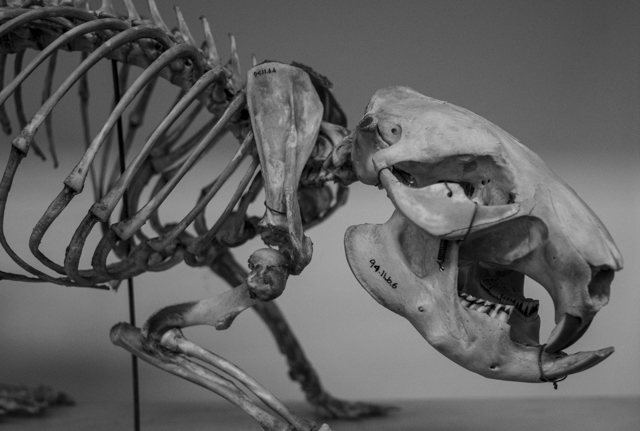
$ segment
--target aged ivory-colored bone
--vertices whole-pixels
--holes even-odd
[[[405,87],[390,87],[379,91],[373,96],[357,129],[344,145],[351,148],[351,160],[358,178],[365,183],[383,187],[398,210],[417,227],[440,240],[448,240],[448,250],[441,253],[450,260],[459,247],[460,264],[473,266],[462,269],[459,282],[457,256],[444,274],[435,274],[450,298],[429,321],[441,329],[419,329],[430,342],[435,341],[433,331],[449,335],[460,342],[467,337],[469,345],[484,345],[486,349],[497,352],[509,344],[502,339],[511,330],[513,338],[540,351],[538,340],[537,303],[522,296],[522,277],[514,278],[513,272],[529,276],[544,286],[554,301],[557,325],[544,348],[545,355],[552,355],[575,342],[586,330],[597,311],[607,303],[614,272],[622,268],[622,258],[606,229],[586,204],[533,153],[511,136],[485,119],[465,109],[427,97]],[[504,360],[489,364],[472,358],[491,357],[480,349],[442,347],[440,335],[435,346],[453,360],[484,375],[517,380],[532,381],[537,361],[535,353],[504,353]],[[359,228],[347,234],[347,251],[352,268],[363,285],[379,300],[390,292],[379,293],[379,288],[367,277],[365,251],[371,246],[361,237],[381,235],[378,230]],[[613,348],[557,359],[542,372],[543,379],[579,371],[600,361],[613,352]],[[475,337],[460,319],[466,312],[476,321],[475,328],[500,328],[501,335],[490,342],[471,342]],[[402,236],[406,225],[391,222],[382,231],[398,229],[389,238]],[[489,317],[485,313],[499,314],[496,303],[510,307],[503,321]],[[508,357],[515,361],[526,357],[527,371],[505,365]],[[434,257],[431,269],[422,268],[422,277],[438,269]],[[402,243],[419,254],[423,245]],[[473,294],[470,301],[455,294],[458,288],[463,295]],[[440,248],[439,243],[432,241],[429,254]],[[391,268],[400,264],[391,257],[386,258]],[[552,358],[543,355],[541,369]],[[398,302],[414,300],[401,295]]]
[[[269,63],[269,73],[260,73],[263,65],[250,72],[251,86],[241,72],[235,40],[231,35],[231,59],[223,62],[218,53],[208,21],[202,17],[205,42],[199,45],[180,10],[175,7],[177,27],[171,30],[160,15],[155,0],[148,1],[151,20],[145,19],[131,0],[125,0],[126,15],[116,13],[123,5],[109,0],[93,7],[85,0],[70,2],[20,0],[0,3],[0,35],[5,43],[0,45],[0,82],[4,82],[6,66],[13,64],[14,75],[0,93],[0,102],[13,98],[19,129],[13,140],[0,188],[0,246],[27,275],[0,270],[0,278],[28,282],[46,281],[69,286],[115,288],[120,281],[148,271],[164,271],[182,262],[195,267],[208,267],[236,289],[212,298],[167,307],[152,315],[143,331],[125,324],[114,327],[113,342],[133,351],[144,360],[218,392],[256,418],[265,429],[315,429],[309,422],[292,417],[243,374],[242,382],[285,420],[273,419],[226,380],[183,356],[194,357],[237,377],[241,375],[213,355],[177,336],[180,328],[205,323],[224,330],[242,310],[252,307],[268,325],[288,363],[291,378],[299,383],[308,401],[329,418],[354,418],[381,415],[390,410],[387,406],[338,399],[327,392],[276,304],[257,300],[269,300],[281,293],[289,273],[298,274],[311,259],[311,242],[303,234],[303,229],[323,221],[347,201],[347,184],[354,175],[347,170],[330,171],[324,164],[337,143],[348,133],[345,115],[330,90],[331,82],[305,65]],[[16,174],[29,150],[44,158],[33,136],[43,124],[56,165],[51,129],[61,98],[75,83],[79,83],[79,135],[77,141],[80,160],[35,227],[28,243],[33,256],[53,274],[45,273],[21,257],[5,237],[5,208]],[[222,171],[209,173],[197,202],[179,222],[165,221],[159,214],[170,194],[228,131],[240,142],[240,148]],[[284,179],[271,176],[268,193],[281,196],[268,206],[283,213],[282,236],[274,243],[279,249],[258,250],[250,259],[251,273],[235,261],[231,249],[257,236],[259,218],[248,213],[248,208],[261,191],[275,153],[285,167]],[[46,256],[40,246],[54,222],[64,223],[65,211],[75,196],[82,193],[88,176],[94,204],[69,241],[60,242],[62,254]],[[113,108],[98,135],[91,134],[89,73],[111,61],[114,86]],[[180,89],[172,106],[141,147],[135,145],[135,136],[149,109],[157,80],[162,77]],[[79,54],[79,64],[59,86],[54,87],[55,66],[69,60],[64,50]],[[255,131],[273,154],[259,160],[251,128],[250,109],[257,115],[270,106]],[[43,103],[28,117],[20,92],[43,87]],[[245,172],[230,199],[221,202],[220,187],[241,168]],[[120,139],[122,163],[118,162],[111,131],[128,121],[128,128]],[[11,122],[4,103],[0,103],[0,125],[7,134],[11,134]],[[207,224],[206,205],[225,208],[217,219]],[[98,223],[102,229],[97,246],[85,241]],[[129,66],[142,67],[142,73],[130,83]],[[91,257],[91,268],[81,268],[81,257]],[[28,50],[41,51],[32,61],[25,61]],[[202,125],[195,126],[200,114],[208,116]],[[252,106],[247,108],[246,94],[252,97]],[[64,264],[54,261],[65,252]],[[122,216],[117,218],[116,207],[122,208]],[[46,72],[32,74],[38,67]],[[286,111],[290,117],[277,116]]]
[[[291,261],[291,273],[298,275],[311,260],[312,243],[303,233],[297,191],[301,174],[315,144],[319,132],[323,114],[322,104],[308,74],[299,68],[280,63],[270,62],[256,66],[248,73],[247,88],[247,102],[262,168],[262,174],[265,180],[266,212],[260,224],[263,230],[262,236],[267,244],[280,247],[280,251]]]
[[[13,96],[21,132],[14,139],[0,191],[0,245],[29,276],[0,271],[0,278],[103,288],[143,272],[164,270],[183,261],[192,266],[207,266],[236,288],[216,297],[167,307],[152,315],[142,331],[127,324],[115,325],[112,340],[152,364],[211,389],[241,407],[266,429],[316,429],[309,422],[292,416],[282,405],[237,367],[184,339],[178,328],[206,324],[225,330],[242,310],[252,306],[266,320],[289,364],[291,377],[301,384],[308,400],[330,417],[353,418],[384,414],[388,407],[336,399],[326,392],[275,304],[265,302],[281,294],[289,274],[298,274],[311,259],[311,243],[302,230],[322,221],[347,200],[346,184],[355,180],[351,162],[362,181],[383,186],[399,210],[386,225],[353,227],[347,234],[347,250],[353,270],[377,300],[410,319],[431,343],[461,365],[490,377],[528,381],[551,380],[586,369],[612,353],[612,348],[566,356],[556,350],[576,340],[586,329],[593,314],[605,303],[613,271],[622,265],[614,245],[595,217],[537,158],[496,127],[466,111],[398,88],[379,92],[356,132],[330,157],[336,143],[348,134],[345,117],[330,92],[327,79],[300,64],[255,63],[247,81],[241,72],[235,39],[231,37],[231,61],[220,60],[208,22],[203,18],[205,44],[199,47],[180,10],[176,8],[177,29],[170,30],[159,14],[154,0],[149,0],[151,22],[142,18],[131,0],[125,0],[127,15],[118,17],[112,0],[104,0],[97,11],[84,0],[71,2],[18,0],[0,3],[1,24],[0,73],[11,56],[16,76],[0,94],[0,103]],[[38,154],[34,134],[43,123],[51,143],[52,112],[75,81],[80,84],[83,138],[90,146],[32,233],[29,246],[37,260],[56,274],[47,275],[21,258],[10,246],[3,227],[6,202],[17,170],[31,147]],[[178,223],[163,223],[158,213],[168,195],[228,130],[242,143],[223,171],[212,173],[197,202]],[[182,88],[172,108],[127,167],[109,163],[113,158],[108,135],[122,115],[131,112],[123,156],[127,153],[159,76]],[[75,231],[62,267],[39,249],[42,238],[75,195],[82,192],[87,176],[92,180],[96,203]],[[122,63],[120,78],[113,76],[118,98],[101,132],[92,139],[89,126],[87,73],[107,59]],[[524,273],[542,281],[553,293],[561,320],[545,352],[540,346],[537,301],[523,297]],[[252,160],[219,218],[208,228],[204,208],[247,157]],[[32,118],[26,118],[20,91],[33,83],[25,80],[47,60],[44,88],[45,100]],[[250,257],[250,273],[233,259],[230,248],[253,238],[260,228],[272,249],[260,249]],[[58,49],[81,52],[81,63],[56,90],[52,87]],[[276,418],[256,405],[229,380],[193,361],[201,361],[237,379],[285,420]],[[81,255],[91,251],[84,241],[98,223],[104,229],[88,270],[80,268]],[[261,224],[246,211],[265,183],[268,208]],[[180,142],[200,111],[212,116],[184,142]],[[130,64],[145,70],[130,86],[125,76]],[[43,51],[23,69],[24,52],[30,49]],[[116,206],[132,210],[123,220],[113,220]],[[10,129],[9,116],[0,105],[0,126]],[[326,182],[338,181],[336,194]]]
[[[407,319],[434,348],[464,368],[490,378],[528,382],[540,382],[541,366],[547,379],[555,379],[584,370],[600,362],[613,353],[613,347],[592,352],[582,352],[567,356],[562,353],[543,353],[539,365],[540,346],[520,344],[511,340],[509,324],[496,316],[500,311],[495,307],[485,310],[472,310],[462,305],[457,289],[459,244],[454,241],[449,243],[446,259],[443,264],[444,271],[440,271],[437,257],[440,240],[430,235],[415,225],[397,210],[390,220],[382,225],[362,225],[350,227],[345,236],[345,246],[347,258],[354,275],[371,296],[382,305]]]

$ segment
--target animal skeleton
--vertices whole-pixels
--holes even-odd
[[[208,266],[235,288],[211,299],[167,307],[152,315],[141,331],[123,323],[112,328],[112,340],[150,363],[210,389],[241,407],[266,429],[315,429],[315,423],[296,417],[255,381],[230,363],[186,340],[178,329],[205,323],[224,330],[246,308],[253,307],[272,329],[308,399],[332,417],[355,417],[385,413],[387,407],[336,400],[323,390],[314,372],[271,300],[282,293],[289,275],[298,275],[311,260],[311,243],[302,230],[323,221],[347,200],[347,185],[354,180],[384,187],[398,210],[386,225],[352,227],[344,239],[350,266],[361,284],[383,305],[406,317],[435,348],[464,367],[488,377],[524,381],[554,380],[597,364],[613,352],[612,348],[566,356],[560,351],[583,335],[596,312],[606,303],[613,272],[623,266],[615,245],[595,215],[534,155],[502,130],[472,113],[399,87],[379,91],[355,131],[350,134],[343,114],[329,90],[328,81],[307,67],[270,62],[256,65],[243,77],[233,45],[229,65],[221,62],[205,19],[205,44],[199,49],[178,9],[179,31],[170,31],[150,0],[151,21],[142,20],[131,1],[125,1],[128,17],[118,18],[109,0],[97,11],[89,10],[86,2],[16,2],[2,7],[3,62],[13,52],[19,59],[28,47],[42,51],[0,94],[0,104],[12,95],[20,101],[20,86],[29,73],[61,48],[85,53],[83,62],[42,107],[15,138],[0,191],[1,215],[17,168],[34,143],[33,137],[63,94],[102,58],[142,67],[145,71],[126,91],[33,232],[28,244],[34,256],[57,276],[34,268],[13,252],[1,230],[0,241],[8,255],[32,276],[2,272],[0,278],[24,281],[43,281],[72,286],[101,287],[149,271],[162,271],[184,261],[193,266]],[[109,182],[106,167],[100,172],[102,186],[94,186],[97,200],[73,236],[63,263],[56,263],[38,249],[47,229],[81,190],[97,156],[126,107],[138,96],[141,114],[158,75],[183,88],[179,100],[117,180]],[[197,205],[177,225],[162,225],[156,211],[181,179],[227,130],[242,142],[235,156],[215,182],[205,188]],[[559,322],[545,348],[538,341],[539,320],[535,302],[522,296],[524,274],[534,278],[551,292]],[[203,215],[207,205],[245,157],[253,160],[222,216],[209,229]],[[195,100],[213,114],[214,121],[184,144],[178,142],[193,120],[193,113],[174,125]],[[256,251],[249,260],[250,274],[237,264],[229,250],[260,233],[268,248]],[[188,358],[195,358],[237,379],[285,420],[276,418],[253,403],[232,382]],[[96,224],[103,226],[103,236],[93,254],[92,269],[79,269],[85,241]],[[247,216],[247,208],[264,187],[266,213],[261,219]],[[109,227],[109,218],[124,198],[129,216]],[[142,192],[155,179],[151,201],[141,206]],[[148,221],[157,236],[150,239],[140,228]],[[193,223],[196,235],[185,230]],[[119,261],[106,263],[114,253]]]

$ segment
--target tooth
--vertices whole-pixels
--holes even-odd
[[[482,313],[486,313],[491,307],[491,305],[484,305],[480,307],[479,307],[477,311]]]
[[[471,295],[467,295],[466,299],[471,302],[473,302],[477,301],[477,298],[476,298]]]
[[[538,308],[539,304],[539,301],[535,300],[532,300],[526,304],[527,312],[527,316],[530,316],[536,313],[537,313]]]
[[[465,299],[461,299],[460,303],[462,303],[460,304],[466,307],[468,307],[471,302],[469,302],[469,301]]]
[[[124,0],[125,6],[127,10],[128,14],[128,17],[127,21],[131,22],[134,21],[140,21],[141,19],[132,1],[133,0]]]
[[[252,63],[253,67],[257,66],[258,62],[256,57],[253,53],[252,56]]]
[[[181,12],[180,7],[176,6],[174,7],[177,17],[179,30],[182,36],[184,42],[194,46],[196,46],[196,43],[189,29],[182,13]]]
[[[497,317],[500,312],[502,306],[500,305],[496,305],[490,313],[489,312],[490,317],[495,318]]]
[[[148,4],[153,24],[157,26],[161,29],[168,34],[172,34],[170,30],[162,18],[157,7],[155,0],[148,0]]]
[[[481,306],[481,304],[479,303],[473,303],[475,304],[471,304],[468,308],[472,310],[476,310],[477,311]]]
[[[571,343],[582,326],[582,320],[579,318],[570,314],[565,314],[561,320],[552,331],[545,347],[545,352],[556,352],[570,345]]]
[[[504,307],[504,311],[508,314],[509,317],[512,314],[514,307],[513,305],[505,305]]]
[[[208,61],[208,65],[213,68],[219,67],[222,63],[218,54],[217,50],[208,20],[203,16],[199,19],[201,19],[203,23],[205,36],[205,45],[207,53]]]
[[[613,346],[596,351],[588,352],[581,352],[553,359],[551,359],[552,363],[548,368],[543,366],[545,376],[549,379],[555,379],[563,377],[567,375],[583,371],[596,365],[611,355],[614,351]],[[549,362],[549,358],[545,358],[543,361],[546,366]]]
[[[501,312],[497,315],[497,319],[506,323],[508,320],[510,316],[510,314],[509,313]]]

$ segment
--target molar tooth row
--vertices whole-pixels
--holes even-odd
[[[512,311],[513,313],[514,306],[510,305],[503,305],[504,308],[503,308],[502,312],[498,314],[497,318],[502,321],[506,323],[511,315]]]
[[[484,289],[492,296],[497,299],[502,303],[510,304],[514,306],[527,317],[528,317],[534,314],[538,311],[539,301],[533,299],[527,298],[519,292],[513,292],[512,290],[505,286],[501,289],[495,286],[501,281],[495,278],[486,278],[481,283]],[[509,292],[507,293],[504,292],[505,287]]]
[[[506,323],[514,309],[514,305],[497,304],[490,301],[476,298],[471,295],[461,292],[459,295],[461,304],[469,309],[487,314],[491,317],[496,318]]]

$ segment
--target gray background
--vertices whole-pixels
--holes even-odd
[[[639,110],[640,6],[634,1],[604,1],[377,2],[367,1],[281,2],[217,1],[184,1],[180,6],[197,40],[203,40],[198,16],[209,17],[221,56],[228,58],[228,32],[235,34],[245,71],[254,53],[259,60],[299,61],[309,65],[335,82],[334,92],[354,126],[372,94],[382,86],[408,85],[421,93],[468,108],[502,127],[532,149],[588,203],[605,223],[626,259],[626,269],[615,276],[610,304],[600,312],[587,334],[568,351],[592,350],[614,344],[617,353],[596,368],[569,378],[556,392],[550,385],[532,385],[487,380],[458,367],[431,348],[407,322],[376,304],[353,278],[343,254],[342,237],[348,225],[386,222],[393,210],[383,191],[360,185],[353,185],[349,204],[330,220],[308,233],[314,243],[314,260],[301,276],[292,278],[279,302],[329,391],[339,396],[366,399],[489,397],[554,397],[640,394],[639,234]],[[69,392],[81,401],[129,400],[129,355],[110,344],[107,333],[112,324],[127,318],[125,289],[118,293],[2,281],[0,285],[0,382],[51,385]],[[73,142],[79,131],[74,89],[56,113],[56,138],[63,163],[57,171],[31,154],[24,162],[9,200],[7,220],[9,242],[23,255],[28,256],[27,240],[33,225],[62,186],[62,180],[80,157],[82,144]],[[225,333],[200,327],[184,331],[189,338],[235,362],[283,399],[301,399],[298,388],[286,378],[286,367],[269,334],[253,313],[245,312]],[[207,297],[227,288],[207,270],[188,268],[184,264],[165,273],[141,275],[136,281],[139,322],[164,305]],[[202,389],[141,363],[142,397],[144,401],[213,398]],[[237,146],[231,141],[182,185],[162,217],[175,220],[186,214],[203,185],[212,180],[222,158]],[[42,246],[60,262],[74,227],[87,212],[91,199],[89,190],[78,198]],[[92,73],[93,132],[97,131],[104,108],[110,104],[109,66]],[[544,289],[528,281],[527,295],[541,300],[542,340],[546,339],[552,327],[552,305]],[[41,84],[36,77],[24,90],[29,114],[37,108]],[[160,4],[165,21],[173,25],[172,1]],[[241,263],[261,244],[255,241],[238,252]],[[6,136],[0,163],[6,162],[10,139]],[[15,266],[2,254],[2,270],[15,270]],[[65,56],[67,66],[77,64],[77,56]],[[154,110],[155,122],[166,111]],[[159,92],[174,91],[166,84]]]

